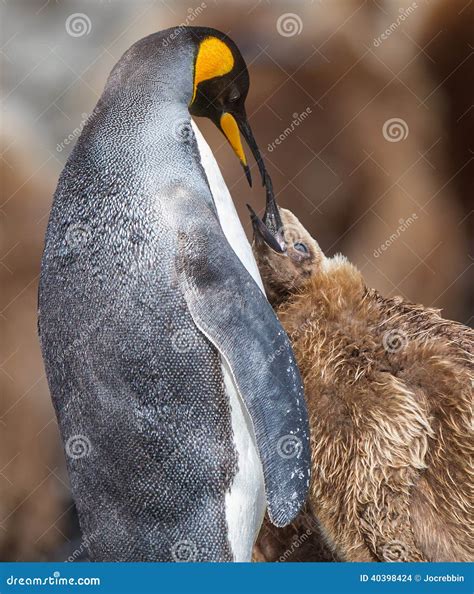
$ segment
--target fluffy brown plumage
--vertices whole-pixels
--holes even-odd
[[[282,247],[282,254],[270,248],[257,230],[254,251],[267,292],[292,343],[304,381],[312,434],[313,472],[309,506],[314,518],[299,519],[295,529],[300,535],[308,522],[319,524],[324,538],[336,557],[350,561],[470,561],[474,559],[473,510],[474,476],[473,465],[472,414],[474,331],[460,324],[443,319],[437,310],[406,302],[400,298],[386,299],[366,286],[360,272],[343,257],[326,258],[315,241],[291,212],[280,209],[284,233],[274,233]],[[271,559],[271,539],[281,547],[281,534],[267,529],[257,545],[257,558]]]

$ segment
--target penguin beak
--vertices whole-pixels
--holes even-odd
[[[250,187],[252,186],[252,180],[249,166],[248,166],[240,135],[242,134],[256,161],[262,178],[262,185],[265,185],[268,175],[259,149],[247,120],[245,113],[241,114],[225,112],[220,116],[219,126],[221,130],[226,137],[240,161],[245,172],[246,177]]]
[[[266,208],[263,220],[261,220],[252,208],[247,203],[247,207],[250,212],[251,219],[254,232],[254,239],[257,244],[265,243],[276,252],[282,254],[286,253],[286,244],[284,238],[281,219],[275,199],[271,190],[267,186],[267,199]]]
[[[235,153],[239,159],[246,175],[247,181],[251,187],[252,184],[250,169],[247,163],[246,156],[242,144],[240,136],[239,127],[235,118],[234,115],[228,112],[224,112],[220,117],[219,126],[221,130],[227,139]]]
[[[252,131],[248,122],[245,113],[243,117],[239,117],[237,120],[238,126],[240,131],[251,151],[257,164],[261,177],[262,181],[262,185],[266,185],[268,176],[260,151],[253,135]],[[251,185],[251,180],[249,180],[249,184]]]

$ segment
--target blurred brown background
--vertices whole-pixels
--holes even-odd
[[[473,183],[474,3],[470,0],[422,0],[408,2],[345,0],[312,0],[288,2],[207,0],[203,2],[93,0],[89,1],[5,0],[1,5],[2,112],[1,149],[0,271],[1,281],[0,310],[0,560],[63,559],[81,552],[56,423],[47,388],[36,333],[36,296],[43,237],[57,178],[87,116],[96,104],[110,69],[132,42],[154,31],[179,24],[216,26],[236,40],[250,68],[251,88],[247,104],[250,121],[271,172],[280,205],[292,208],[329,254],[342,251],[363,270],[367,283],[387,295],[398,295],[444,310],[444,315],[471,325],[473,318]],[[248,233],[247,201],[262,211],[264,198],[259,184],[250,192],[238,163],[220,133],[208,121],[198,122],[214,150]]]

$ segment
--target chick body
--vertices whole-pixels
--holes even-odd
[[[342,561],[473,561],[473,475],[472,406],[474,334],[472,329],[441,317],[439,311],[410,303],[400,298],[385,299],[376,291],[366,287],[361,273],[342,256],[327,259],[293,214],[280,208],[286,241],[304,241],[309,254],[304,263],[293,257],[289,246],[286,254],[277,254],[261,243],[254,243],[254,249],[265,286],[273,296],[278,317],[289,336],[302,374],[310,418],[312,450],[312,479],[309,502],[310,516],[302,524],[317,523],[327,544]]]

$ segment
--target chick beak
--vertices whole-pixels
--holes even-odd
[[[283,239],[283,225],[274,193],[271,179],[267,173],[266,180],[266,206],[263,221],[266,226],[274,236]]]
[[[279,240],[276,236],[273,235],[262,220],[257,215],[250,205],[246,204],[247,207],[250,213],[254,234],[254,239],[257,245],[263,243],[267,244],[272,249],[276,252],[281,254],[285,252],[284,242]]]

